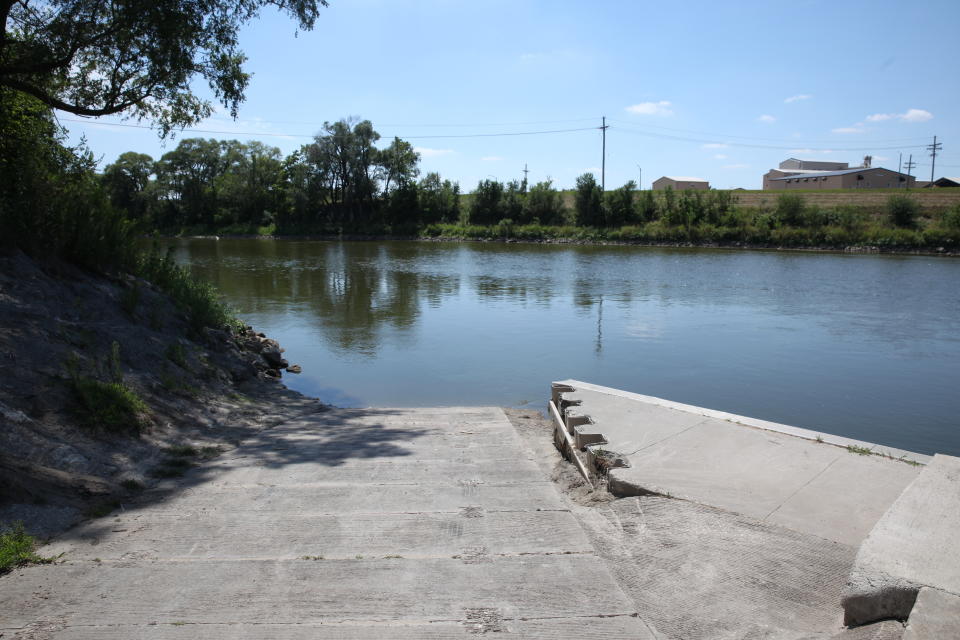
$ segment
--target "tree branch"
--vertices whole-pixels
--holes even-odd
[[[4,85],[30,95],[53,108],[77,115],[93,117],[115,114],[136,105],[151,95],[152,88],[137,98],[113,105],[94,109],[68,103],[61,100],[41,89],[30,84],[13,79],[0,80],[0,85]]]

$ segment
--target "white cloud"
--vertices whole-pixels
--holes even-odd
[[[706,149],[721,149],[729,147],[724,143],[707,143],[703,144],[701,148]]]
[[[671,108],[672,103],[666,100],[655,102],[646,102],[640,103],[626,107],[625,110],[631,113],[640,115],[667,116],[672,116],[673,112]]]
[[[764,114],[758,117],[758,121],[769,124],[773,123],[777,120],[773,115]]]
[[[910,108],[906,112],[899,114],[883,113],[873,114],[866,117],[867,121],[872,122],[879,122],[894,119],[898,119],[905,122],[923,122],[931,120],[934,116],[928,111],[921,109]]]
[[[852,134],[863,133],[865,130],[860,124],[849,127],[840,127],[830,130],[834,133],[839,134]]]
[[[423,147],[415,147],[414,151],[420,154],[422,157],[427,158],[435,157],[452,154],[454,151],[450,149],[435,149]]]
[[[799,94],[787,98],[783,101],[786,103],[791,103],[810,99],[814,96],[807,94]]]
[[[481,158],[482,161],[487,162],[498,162],[503,160],[503,158],[499,156],[486,156]]]
[[[728,156],[724,154],[716,154],[712,157],[716,158],[714,159],[723,160],[728,158]]]
[[[915,109],[911,108],[906,112],[898,116],[901,120],[908,122],[922,122],[930,120],[933,118],[933,114],[928,111],[921,109]]]
[[[737,163],[735,164],[731,164],[723,165],[723,168],[732,170],[736,169],[740,169],[749,168],[749,164]]]

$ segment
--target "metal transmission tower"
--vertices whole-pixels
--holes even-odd
[[[930,180],[932,184],[934,180],[934,174],[936,157],[938,152],[942,149],[942,143],[937,143],[937,136],[934,136],[932,144],[926,147],[930,154],[932,158],[931,171],[931,176]]]
[[[605,193],[605,149],[606,131],[609,127],[606,123],[605,115],[602,119],[602,125],[600,128],[602,132],[602,165],[601,188],[603,193]]]
[[[524,168],[522,172],[524,173],[524,179],[523,183],[524,185],[524,190],[526,190],[528,183],[528,174],[529,172],[527,163],[526,162]]]
[[[907,172],[907,183],[906,185],[909,189],[909,180],[911,176],[911,171],[915,168],[916,164],[912,159],[912,154],[910,153],[908,161],[904,163],[904,167]]]

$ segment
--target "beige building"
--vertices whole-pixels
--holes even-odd
[[[789,176],[808,175],[816,173],[839,171],[849,169],[849,164],[845,162],[825,161],[805,160],[790,158],[779,163],[778,169],[772,169],[763,176],[763,190],[782,188],[778,185],[772,184],[772,180]]]
[[[706,190],[710,189],[708,181],[695,177],[663,176],[652,183],[653,190],[665,190],[668,186],[675,190]]]
[[[861,167],[852,169],[795,173],[778,177],[768,177],[774,170],[764,176],[764,189],[779,190],[855,189],[897,188],[902,187],[910,188],[916,186],[916,178],[881,167]]]

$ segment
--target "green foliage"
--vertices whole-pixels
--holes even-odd
[[[178,342],[170,343],[165,350],[165,356],[172,362],[176,364],[183,369],[188,369],[185,351],[182,344]]]
[[[137,394],[123,383],[115,382],[104,382],[83,376],[77,376],[70,382],[77,404],[77,416],[83,426],[92,429],[99,429],[112,433],[134,432],[138,433],[144,425],[147,406]]]
[[[890,221],[894,226],[904,228],[912,228],[916,226],[917,220],[919,213],[919,205],[916,201],[909,197],[904,195],[893,195],[888,198],[886,209]]]
[[[142,253],[134,269],[136,274],[153,283],[170,296],[178,308],[186,312],[192,327],[198,332],[205,327],[221,329],[239,330],[241,323],[222,302],[212,285],[198,280],[183,268],[176,265],[172,257],[172,249],[162,255],[156,245],[148,251]]]
[[[140,288],[138,283],[134,282],[130,287],[124,289],[120,295],[120,303],[121,307],[128,316],[133,317],[137,308],[139,305],[141,294]]]
[[[548,180],[535,184],[526,195],[526,211],[523,218],[523,222],[550,225],[564,224],[566,217],[566,210],[564,206],[562,196],[552,185],[552,181]]]
[[[34,538],[27,533],[22,522],[16,521],[4,532],[0,534],[0,576],[19,566],[32,563],[52,563],[57,558],[45,558],[34,553],[36,542]]]
[[[244,1],[211,0],[198,5],[180,0],[131,0],[121,3],[107,3],[96,0],[60,0],[52,3],[28,0],[4,3],[4,38],[0,39],[0,84],[38,98],[49,107],[84,116],[98,116],[121,112],[155,121],[164,135],[174,128],[195,124],[212,113],[212,104],[193,93],[193,86],[209,85],[213,96],[235,116],[250,78],[242,66],[246,58],[238,47],[239,29],[256,17],[263,6],[274,5],[295,19],[301,29],[310,30],[326,0]]]
[[[457,222],[460,215],[460,190],[459,185],[448,180],[442,181],[438,173],[433,172],[428,174],[420,181],[419,188],[420,221],[425,224],[431,224],[439,222]]]
[[[603,194],[599,184],[597,184],[595,177],[592,173],[584,173],[576,179],[575,205],[576,221],[577,226],[605,226],[605,220],[603,204]]]
[[[776,209],[775,213],[782,224],[793,226],[803,226],[804,220],[804,215],[806,206],[803,198],[800,194],[790,193],[783,193],[778,196]]]
[[[503,206],[502,201],[504,189],[503,184],[495,180],[485,180],[480,181],[473,195],[469,213],[469,223],[477,225],[488,225],[497,224],[503,217]]]
[[[944,229],[953,230],[960,230],[960,204],[957,204],[943,213],[941,217],[940,224]]]
[[[631,223],[636,220],[635,204],[634,200],[636,188],[636,183],[631,180],[621,187],[604,195],[607,213],[605,222],[607,226],[616,227],[620,227],[625,224]]]

